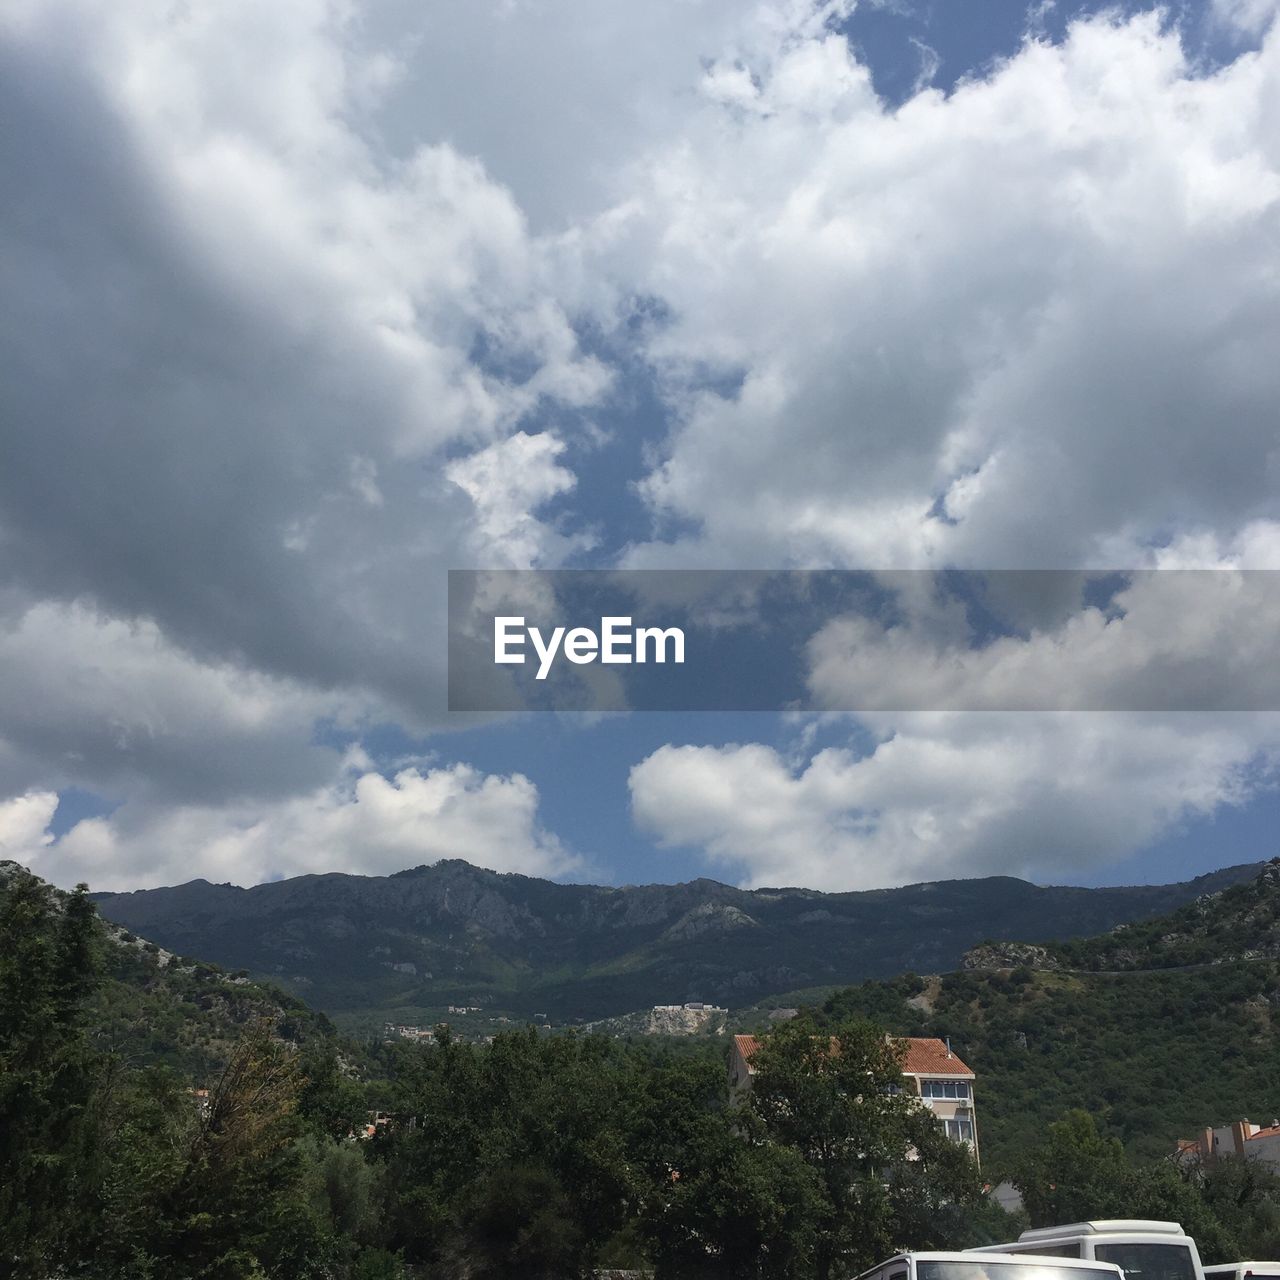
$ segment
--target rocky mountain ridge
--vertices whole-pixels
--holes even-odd
[[[328,1013],[428,1022],[453,1003],[528,1017],[541,1012],[557,1022],[595,1020],[638,1009],[700,1001],[739,1009],[773,994],[914,972],[939,972],[958,968],[965,952],[984,938],[1049,941],[1102,933],[1118,924],[1163,914],[1256,873],[1257,866],[1230,867],[1184,884],[1091,889],[1037,886],[1011,877],[932,882],[892,889],[830,894],[798,887],[743,890],[705,878],[675,885],[607,886],[564,884],[483,870],[456,859],[387,876],[312,875],[245,888],[196,880],[176,887],[95,896],[102,915],[176,952],[194,955],[279,982]]]

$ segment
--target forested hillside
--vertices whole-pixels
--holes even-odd
[[[1085,1109],[1137,1154],[1167,1155],[1178,1138],[1243,1117],[1267,1123],[1280,1113],[1280,862],[1272,862],[1252,881],[1204,898],[1167,917],[1121,928],[1099,938],[1040,947],[981,946],[970,959],[982,966],[927,979],[911,975],[886,983],[866,983],[835,994],[821,1008],[826,1019],[866,1013],[901,1033],[950,1036],[979,1076],[978,1097],[984,1159],[995,1173],[1041,1137],[1048,1122],[1074,1107]]]
[[[97,978],[86,998],[85,1018],[99,1043],[135,1065],[168,1065],[193,1080],[203,1081],[223,1069],[245,1027],[267,1018],[285,1039],[299,1045],[328,1042],[338,1035],[329,1020],[287,991],[250,979],[245,971],[229,972],[202,960],[173,954],[119,926],[94,916],[91,935]],[[60,918],[75,896],[36,882],[46,909]],[[0,862],[0,895],[18,880],[31,885],[31,877],[15,864]]]

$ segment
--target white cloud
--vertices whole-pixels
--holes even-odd
[[[1274,21],[1277,11],[1277,0],[1211,0],[1211,8],[1220,20],[1251,35],[1256,35],[1264,30]]]
[[[108,821],[85,824],[39,857],[127,874],[182,874],[186,846],[249,876],[336,859],[348,836],[369,834],[372,861],[412,856],[420,812],[483,848],[500,827],[527,866],[563,866],[515,778],[488,792],[473,778],[333,782],[333,756],[312,742],[315,718],[392,716],[416,730],[440,724],[442,569],[459,563],[548,564],[585,544],[543,518],[550,500],[573,501],[575,431],[608,448],[614,424],[587,422],[615,382],[576,337],[584,321],[653,374],[673,417],[669,441],[647,451],[641,494],[671,539],[636,547],[635,564],[1068,565],[1277,563],[1280,296],[1270,264],[1280,243],[1280,34],[1221,70],[1203,75],[1156,16],[1079,23],[1062,47],[1032,41],[991,76],[887,110],[837,28],[852,4],[796,0],[445,0],[431,7],[310,0],[158,8],[144,0],[13,0],[0,15],[0,162],[21,175],[0,209],[0,420],[0,556],[21,599],[0,635],[0,795],[44,796],[67,783],[121,790],[128,802]],[[815,841],[905,874],[932,827],[958,833],[959,865],[981,866],[978,831],[1010,857],[1020,814],[1054,814],[1054,758],[1107,753],[1102,730],[1080,739],[1026,722],[980,733],[989,799],[953,797],[949,783],[972,729],[883,727],[876,755],[793,768],[754,748],[695,759],[719,794],[745,790],[748,765]],[[1115,729],[1115,756],[1142,777],[1125,840],[1143,841],[1180,811],[1143,761],[1190,786],[1194,808],[1228,802],[1259,738],[1214,726],[1187,742],[1150,725]],[[730,813],[684,800],[665,816],[636,795],[645,822],[771,874],[764,846]],[[942,799],[902,795],[869,830],[837,794],[879,803],[900,759],[916,760]],[[1064,805],[1108,812],[1111,776],[1079,766]],[[1223,18],[1260,33],[1275,6],[1262,0],[1214,0]],[[637,296],[670,320],[626,329]],[[827,854],[812,875],[845,875]],[[655,764],[641,783],[675,785]]]
[[[0,802],[0,860],[18,861],[25,863],[38,856],[53,839],[46,829],[52,820],[58,804],[57,793],[32,791]]]
[[[632,815],[660,844],[698,848],[714,866],[749,886],[798,884],[835,891],[978,875],[1005,874],[1058,882],[1137,850],[1184,821],[1251,798],[1260,786],[1274,785],[1280,756],[1280,716],[1217,718],[1091,714],[999,716],[975,715],[916,715],[878,724],[879,740],[868,754],[833,747],[793,760],[762,744],[662,747],[631,770]]]
[[[362,49],[356,8],[323,0],[290,0],[266,7],[244,0],[171,12],[140,1],[64,0],[52,5],[11,5],[0,18],[6,167],[27,175],[3,219],[6,317],[0,324],[7,464],[0,474],[0,524],[7,572],[32,595],[62,602],[90,597],[106,618],[151,620],[172,644],[291,682],[368,693],[420,728],[443,711],[442,663],[423,654],[444,610],[437,583],[447,565],[465,563],[475,542],[517,533],[551,555],[560,544],[517,502],[547,497],[535,474],[567,482],[555,469],[533,467],[523,487],[499,468],[472,465],[470,499],[445,476],[447,459],[523,440],[531,418],[590,405],[608,387],[608,370],[581,350],[519,205],[478,160],[438,139],[390,159],[368,120],[369,95],[390,82],[381,51]]]
[[[11,853],[48,880],[65,886],[84,879],[96,889],[123,889],[178,883],[197,877],[248,885],[283,876],[336,871],[383,875],[445,857],[461,857],[480,866],[538,876],[560,876],[581,867],[578,859],[538,823],[538,790],[523,774],[485,775],[464,764],[428,769],[406,768],[388,780],[354,753],[336,778],[314,791],[267,803],[172,806],[127,805],[106,818],[84,819],[54,843],[42,830],[52,815],[47,796],[27,797],[0,808],[0,833],[14,832]]]
[[[1106,609],[1083,605],[1021,635],[1005,635],[981,645],[965,621],[955,626],[956,606],[940,605],[888,627],[869,617],[847,616],[826,624],[808,644],[809,685],[818,706],[834,710],[911,709],[960,710],[1227,710],[1280,709],[1280,671],[1276,648],[1280,627],[1280,574],[1216,570],[1141,573],[1113,597]],[[1017,606],[1017,586],[1007,586],[1007,598]],[[1038,575],[1026,581],[1040,595]]]
[[[831,34],[788,42],[733,73],[755,87],[752,111],[705,100],[674,144],[650,151],[625,216],[601,225],[615,268],[670,304],[674,321],[651,338],[650,351],[667,379],[678,424],[643,489],[654,509],[698,531],[636,549],[634,562],[893,567],[946,563],[994,567],[1098,566],[1122,550],[1121,567],[1171,533],[1202,525],[1228,538],[1249,520],[1275,519],[1280,461],[1274,429],[1280,370],[1270,355],[1280,338],[1280,295],[1268,270],[1280,236],[1280,37],[1205,76],[1154,13],[1121,21],[1106,16],[1075,24],[1065,44],[1029,43],[988,78],[966,81],[949,96],[926,90],[893,112],[877,100],[843,40]],[[706,369],[740,377],[730,392],[705,390]]]
[[[521,432],[454,462],[446,468],[446,476],[468,495],[475,507],[475,525],[470,545],[479,566],[495,568],[530,568],[554,562],[571,543],[537,519],[534,513],[553,497],[571,490],[576,482],[573,473],[559,463],[565,445],[550,432],[534,436]]]

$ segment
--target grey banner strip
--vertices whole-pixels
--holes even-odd
[[[1218,570],[1040,571],[453,570],[449,575],[449,708],[457,712],[678,710],[695,711],[940,711],[985,710],[1257,711],[1280,709],[1280,571]]]

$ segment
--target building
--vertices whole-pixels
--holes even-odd
[[[974,1084],[976,1075],[952,1050],[948,1041],[934,1038],[903,1038],[897,1042],[905,1046],[902,1074],[923,1105],[929,1108],[942,1123],[950,1138],[970,1145],[976,1161],[978,1157],[978,1138]],[[735,1035],[729,1061],[729,1081],[731,1093],[737,1094],[750,1087],[753,1073],[752,1061],[762,1041],[751,1035]]]
[[[384,1038],[389,1041],[398,1038],[423,1043],[432,1043],[434,1039],[434,1029],[417,1026],[398,1024],[387,1021],[384,1025]]]
[[[1220,1158],[1232,1156],[1259,1160],[1280,1171],[1280,1119],[1273,1119],[1269,1126],[1260,1126],[1243,1119],[1218,1128],[1205,1127],[1194,1139],[1179,1140],[1176,1152],[1177,1159],[1190,1162],[1195,1161],[1210,1165]]]

